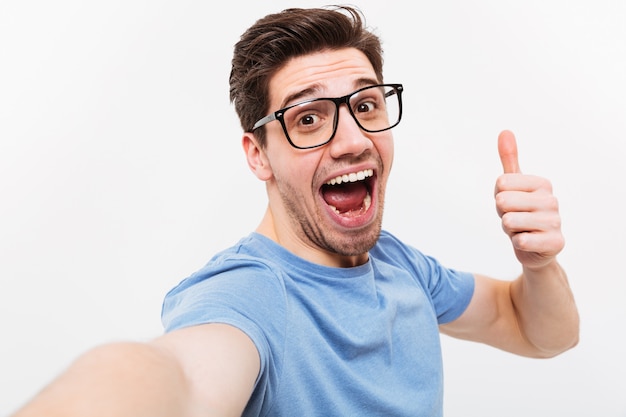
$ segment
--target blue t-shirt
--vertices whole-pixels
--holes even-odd
[[[212,322],[227,323],[240,329],[251,338],[259,352],[261,368],[254,390],[243,416],[386,416],[441,416],[443,397],[442,360],[438,325],[454,320],[465,310],[473,294],[474,280],[472,275],[445,268],[432,258],[403,243],[384,230],[365,265],[349,268],[333,268],[312,263],[296,256],[264,236],[253,233],[234,246],[216,255],[206,266],[183,281],[168,293],[164,301],[162,319],[166,331]]]

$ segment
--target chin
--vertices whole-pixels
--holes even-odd
[[[351,233],[345,233],[335,238],[331,238],[329,243],[332,248],[332,251],[343,256],[356,256],[366,254],[376,243],[380,235],[381,227],[380,223],[366,229],[362,229]]]

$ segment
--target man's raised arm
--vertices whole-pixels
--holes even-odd
[[[48,417],[147,416],[151,417],[168,416],[186,417],[205,416],[237,416],[241,414],[251,394],[260,366],[257,350],[247,335],[233,327],[221,324],[205,324],[175,331],[160,337],[149,343],[114,343],[97,347],[80,356],[69,368],[12,417]]]
[[[577,308],[565,273],[557,261],[556,256],[564,247],[558,203],[553,194],[550,182],[544,178],[522,174],[519,166],[516,139],[510,131],[504,131],[498,137],[498,149],[504,172],[496,182],[495,195],[497,211],[502,220],[502,227],[511,240],[514,252],[522,267],[522,274],[514,281],[500,281],[476,274],[474,296],[464,314],[454,322],[441,326],[443,332],[452,336],[485,343],[520,355],[536,357],[549,357],[554,356],[576,345],[579,337],[579,318]]]

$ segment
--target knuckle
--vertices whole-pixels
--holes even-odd
[[[562,221],[560,217],[561,216],[554,216],[554,217],[551,221],[550,226],[551,224],[552,229],[556,230],[560,230],[560,229],[562,225]]]
[[[504,213],[501,218],[502,226],[505,231],[513,230],[515,227],[515,216],[513,216],[513,213]]]
[[[513,238],[513,243],[515,248],[524,252],[529,251],[530,244],[530,240],[529,233],[517,233]]]
[[[558,211],[559,209],[559,202],[557,198],[555,196],[551,195],[549,199],[548,204],[549,209],[550,209],[554,211]]]
[[[548,192],[551,193],[553,192],[553,187],[551,181],[545,178],[543,178],[542,184],[541,188],[542,188]]]
[[[503,209],[505,206],[506,208],[507,199],[506,194],[502,193],[504,192],[500,192],[495,195],[495,203],[498,208]]]
[[[507,180],[505,175],[501,175],[496,179],[495,188],[498,191],[506,189],[507,184]]]

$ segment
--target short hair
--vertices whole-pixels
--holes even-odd
[[[380,38],[365,26],[365,17],[358,8],[347,6],[333,6],[324,8],[290,8],[274,14],[270,14],[256,21],[241,37],[235,45],[230,75],[230,99],[234,106],[244,132],[251,132],[255,123],[269,112],[269,84],[271,77],[293,58],[326,50],[336,50],[346,48],[355,48],[364,53],[372,65],[378,81],[382,83],[383,52]],[[261,146],[265,146],[265,134],[264,127],[258,128],[257,137]]]

